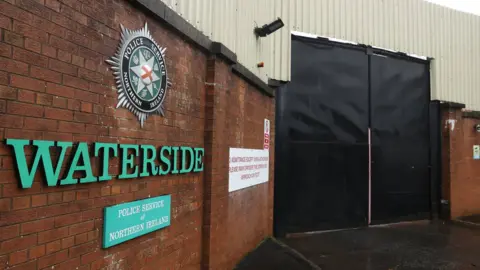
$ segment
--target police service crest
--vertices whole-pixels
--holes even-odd
[[[162,105],[167,91],[167,87],[170,83],[167,80],[167,72],[164,59],[166,49],[159,46],[152,37],[147,27],[146,23],[144,28],[139,30],[133,31],[125,28],[121,24],[121,41],[117,53],[107,61],[111,65],[116,81],[118,92],[118,101],[117,108],[124,107],[128,109],[137,116],[142,127],[147,118],[151,114],[158,114],[163,116],[164,113]]]

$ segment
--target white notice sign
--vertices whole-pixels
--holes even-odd
[[[229,159],[229,192],[235,191],[241,189],[262,183],[268,182],[269,172],[269,151],[267,150],[248,149],[238,148],[230,148]]]

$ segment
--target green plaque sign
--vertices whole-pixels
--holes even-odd
[[[104,223],[103,244],[103,248],[107,248],[135,238],[160,229],[170,225],[171,195],[166,195],[132,202],[125,203],[105,208],[104,211]]]

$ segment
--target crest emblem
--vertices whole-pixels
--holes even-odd
[[[125,28],[121,24],[121,41],[116,54],[107,61],[111,66],[116,80],[118,95],[118,101],[117,108],[122,107],[126,108],[136,115],[142,127],[147,118],[151,114],[155,114],[164,115],[163,107],[162,105],[166,95],[168,84],[169,86],[165,61],[165,53],[166,49],[159,46],[152,37],[147,27],[146,23],[143,29],[133,31]]]

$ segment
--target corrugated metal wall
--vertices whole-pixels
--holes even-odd
[[[221,42],[236,53],[240,62],[266,81],[269,78],[287,81],[290,77],[290,57],[291,31],[299,31],[327,37],[332,37],[385,48],[434,58],[432,70],[432,98],[463,103],[470,109],[480,110],[480,22],[480,17],[452,10],[420,0],[162,0],[173,9],[213,40]],[[284,28],[265,38],[256,39],[253,33],[254,26],[271,22],[279,16],[286,23]],[[261,61],[265,62],[265,68],[257,68],[256,64]]]

